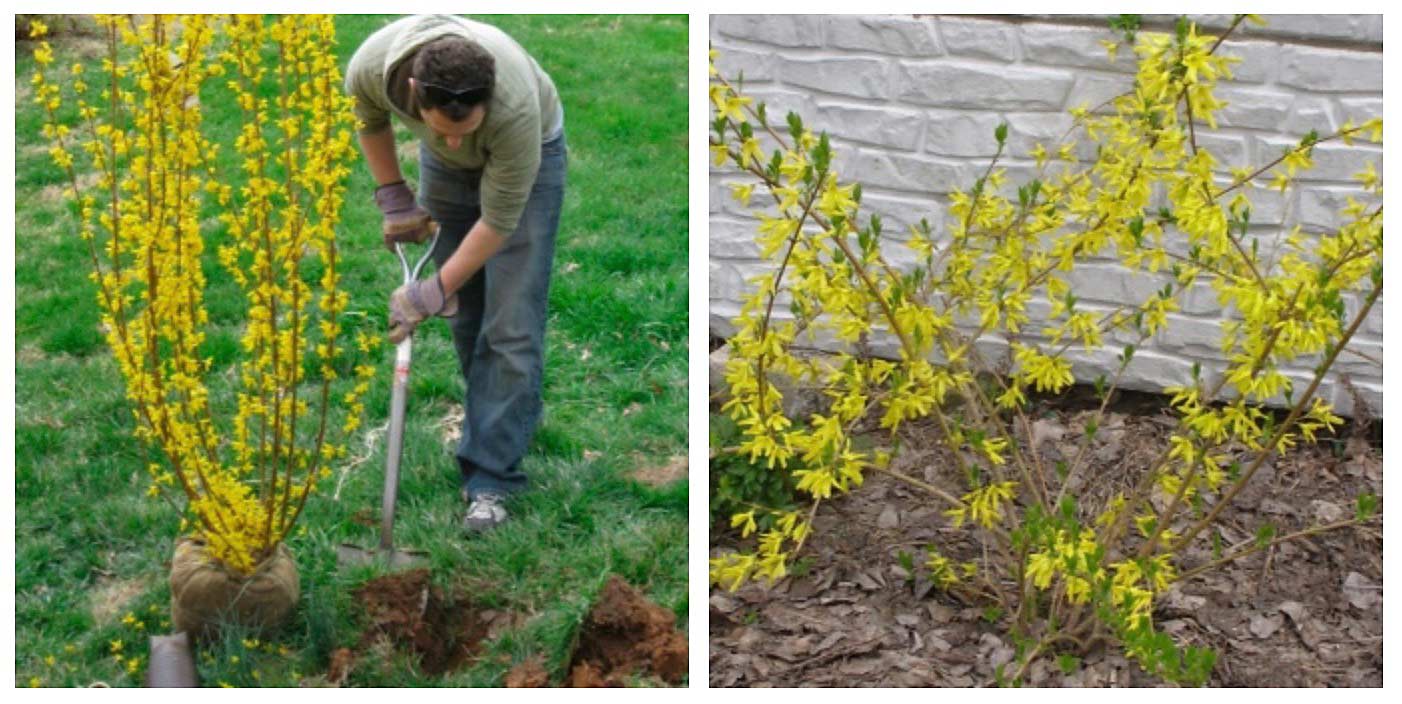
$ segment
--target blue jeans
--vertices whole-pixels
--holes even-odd
[[[505,495],[525,488],[528,479],[519,466],[541,417],[544,340],[549,280],[564,190],[567,156],[564,135],[543,144],[541,166],[516,230],[507,237],[504,245],[458,292],[458,314],[449,319],[461,371],[466,384],[465,410],[460,442],[455,450],[468,496],[487,491]],[[442,227],[433,257],[441,268],[480,216],[480,171],[445,166],[421,145],[419,202]]]

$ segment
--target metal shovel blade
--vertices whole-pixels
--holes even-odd
[[[337,546],[338,563],[343,566],[374,565],[383,565],[392,570],[428,566],[427,552],[416,550],[394,549],[368,549],[349,543],[343,543]]]

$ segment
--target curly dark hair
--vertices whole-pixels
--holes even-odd
[[[449,35],[432,40],[417,51],[412,64],[411,74],[421,87],[413,93],[419,109],[438,109],[453,121],[464,120],[475,106],[489,101],[495,80],[495,62],[493,56],[477,43],[462,37]]]

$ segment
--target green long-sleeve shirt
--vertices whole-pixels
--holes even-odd
[[[453,167],[482,170],[481,193],[482,219],[502,236],[510,236],[520,219],[539,168],[541,143],[563,130],[563,110],[553,82],[532,57],[512,39],[496,27],[450,15],[422,15],[402,18],[375,32],[354,52],[346,72],[345,89],[356,101],[355,111],[362,133],[376,133],[389,128],[391,114],[399,118],[440,160]],[[496,81],[481,127],[463,138],[458,149],[449,149],[408,106],[407,71],[418,48],[444,35],[464,36],[486,49],[494,57]]]

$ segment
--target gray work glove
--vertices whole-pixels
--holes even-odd
[[[422,243],[430,237],[433,227],[430,214],[417,204],[413,193],[402,180],[380,186],[374,191],[374,199],[383,216],[382,226],[383,240],[387,249],[393,251],[395,242],[405,242]]]
[[[392,293],[390,299],[390,328],[388,336],[391,343],[397,344],[410,335],[418,324],[427,318],[436,315],[444,317],[455,315],[458,307],[456,295],[446,295],[439,274],[435,273],[432,277],[403,285]]]

